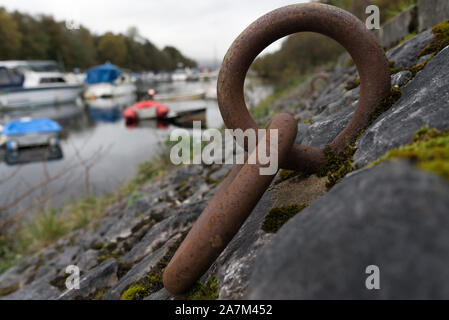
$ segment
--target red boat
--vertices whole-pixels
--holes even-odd
[[[149,119],[166,119],[169,112],[169,108],[167,106],[153,100],[145,100],[136,103],[126,109],[123,113],[126,122],[129,123],[137,122],[138,120]]]

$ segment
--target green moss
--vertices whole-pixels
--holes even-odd
[[[219,285],[217,277],[209,277],[205,284],[204,284],[199,281],[195,284],[191,290],[187,294],[187,300],[216,300],[219,295]]]
[[[395,66],[395,62],[393,61],[389,61],[390,74],[392,75],[397,73],[401,71],[403,71],[403,69],[401,68],[396,68]]]
[[[430,54],[436,54],[449,45],[449,20],[447,20],[435,26],[431,29],[435,37],[424,49],[420,52],[419,57],[424,56]]]
[[[164,271],[185,236],[185,235],[170,247],[165,255],[150,271],[150,272],[129,286],[122,294],[120,300],[141,300],[153,293],[163,288],[162,277]]]
[[[141,293],[145,292],[146,288],[142,285],[133,285],[123,292],[122,297],[121,295],[120,300],[135,300],[135,298],[139,296]]]
[[[434,56],[433,54],[432,56],[427,59],[424,61],[416,65],[411,67],[408,69],[412,74],[412,78],[415,77],[418,72],[421,71]]]
[[[219,184],[223,181],[223,178],[213,179],[212,178],[208,176],[206,179],[206,183],[210,186],[210,189],[213,189]]]
[[[397,86],[395,86],[391,88],[390,95],[382,100],[375,109],[373,113],[370,116],[369,123],[368,121],[368,126],[369,126],[384,112],[391,108],[391,106],[399,100],[402,95],[402,90]]]
[[[93,300],[101,300],[107,291],[106,289],[99,289],[94,295]]]
[[[385,161],[390,160],[407,159],[420,169],[435,173],[449,180],[449,131],[439,131],[435,129],[429,129],[427,125],[415,134],[410,144],[396,149],[391,150],[381,158],[371,163],[369,166],[373,166]]]
[[[112,258],[116,259],[120,257],[120,254],[118,252],[114,251],[110,252],[107,252],[101,255],[97,258],[97,262],[100,263],[101,263],[111,258]]]
[[[178,190],[180,190],[182,188],[189,182],[190,178],[190,177],[186,179],[187,180],[182,181],[179,183],[178,184],[175,189]]]
[[[67,290],[66,283],[66,279],[71,275],[67,273],[63,273],[63,274],[56,277],[49,282],[51,285],[57,288],[61,291],[64,291],[66,288]]]
[[[304,123],[307,124],[311,122],[312,121],[312,117],[307,118],[309,119],[304,120],[303,124]]]
[[[137,200],[145,194],[141,193],[132,193],[128,200],[127,204],[128,208],[130,206]]]
[[[345,149],[343,153],[339,154],[335,153],[329,146],[324,147],[325,160],[323,164],[317,172],[317,176],[323,177],[327,175],[328,179],[326,186],[329,189],[333,187],[337,183],[346,175],[354,170],[352,165],[353,161],[353,156],[356,150],[355,145],[348,145]]]
[[[349,91],[350,90],[357,88],[359,85],[360,87],[360,78],[356,78],[355,80],[351,81],[350,81],[346,84],[345,89]]]
[[[103,249],[105,244],[101,242],[96,242],[94,243],[89,247],[94,250],[99,250]]]
[[[284,224],[291,218],[304,209],[307,206],[304,204],[300,205],[294,204],[296,205],[289,205],[277,208],[271,209],[265,218],[262,225],[262,230],[268,233],[276,233],[282,226]]]
[[[116,250],[117,246],[117,243],[113,242],[112,242],[108,244],[104,244],[101,252],[100,253],[99,257],[97,258],[97,262],[100,263],[104,262],[105,261],[110,258],[116,258],[120,257],[120,253]]]
[[[133,265],[132,263],[123,262],[119,262],[118,268],[117,271],[117,278],[120,279],[125,275],[129,272],[128,271],[132,269]]]
[[[0,289],[0,297],[8,295],[12,293],[13,293],[19,289],[19,283],[17,283],[13,285],[2,289]]]
[[[280,181],[284,181],[296,176],[300,175],[301,173],[301,171],[295,170],[289,170],[281,169],[279,173]]]
[[[133,234],[137,232],[147,225],[152,225],[156,223],[156,221],[150,217],[150,218],[143,219],[142,221],[141,221],[131,229],[131,231]],[[150,227],[152,226],[148,226]]]

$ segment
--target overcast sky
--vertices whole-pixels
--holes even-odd
[[[95,33],[103,33],[107,31],[120,32],[124,33],[129,26],[136,26],[142,36],[147,38],[161,48],[166,45],[173,45],[179,49],[188,56],[201,61],[217,59],[221,60],[233,40],[252,22],[260,16],[272,10],[285,5],[302,2],[309,2],[305,0],[178,0],[0,0],[0,6],[4,7],[9,11],[17,9],[22,12],[34,14],[44,13],[53,15],[57,20],[72,19],[88,28]],[[270,47],[268,51],[276,50],[279,46],[279,41]]]

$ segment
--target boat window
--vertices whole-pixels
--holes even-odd
[[[14,69],[0,68],[0,86],[18,86],[22,85],[23,81],[23,77],[22,75],[18,70]]]
[[[10,81],[15,84],[19,84],[22,83],[23,79],[21,78],[23,77],[20,71],[16,69],[10,69],[9,72]]]
[[[30,62],[28,66],[29,68],[30,69],[35,72],[60,72],[62,71],[58,64],[53,62]]]
[[[41,78],[40,81],[41,85],[43,83],[65,83],[65,80],[63,78],[59,77],[44,77],[46,78]]]
[[[0,69],[0,85],[9,85],[10,83],[10,81],[7,69]]]

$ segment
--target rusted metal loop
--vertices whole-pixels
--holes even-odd
[[[272,181],[275,175],[260,175],[259,170],[261,166],[258,162],[254,164],[236,165],[224,181],[207,206],[195,223],[169,263],[163,274],[163,282],[166,289],[173,294],[181,294],[191,287],[211,265],[238,231]],[[266,129],[278,129],[278,161],[284,161],[294,141],[297,133],[297,123],[291,115],[285,113],[275,116]],[[267,148],[271,153],[268,134],[265,138]]]
[[[227,127],[233,129],[239,128],[245,130],[250,128],[257,129],[257,125],[251,116],[245,104],[243,87],[246,74],[251,64],[260,52],[273,42],[292,33],[307,31],[320,33],[334,39],[344,47],[352,57],[360,75],[361,85],[359,102],[352,118],[346,127],[329,145],[334,152],[342,152],[347,144],[353,143],[359,134],[366,126],[372,113],[380,101],[390,93],[390,75],[388,62],[383,49],[379,46],[375,37],[358,18],[346,11],[329,5],[313,3],[286,6],[272,11],[258,19],[245,29],[232,44],[225,57],[221,67],[218,79],[218,102],[221,114]],[[324,161],[324,155],[322,150],[310,146],[294,145],[287,158],[287,162],[281,163],[281,167],[288,169],[296,169],[308,172],[315,172]]]
[[[390,88],[390,78],[387,60],[383,51],[372,34],[365,28],[364,24],[351,14],[335,7],[319,4],[300,4],[285,7],[275,10],[260,18],[246,29],[234,42],[223,61],[218,80],[218,100],[221,113],[228,128],[245,130],[251,128],[257,131],[258,127],[249,113],[244,101],[243,86],[247,70],[254,59],[263,49],[276,40],[292,33],[303,31],[313,31],[329,36],[344,46],[350,53],[358,69],[361,80],[361,90],[359,102],[351,120],[345,129],[331,142],[330,147],[337,152],[342,151],[348,143],[352,143],[368,122],[371,114],[381,99],[388,95]],[[238,231],[257,203],[275,176],[259,175],[260,164],[251,165],[247,163],[245,165],[235,166],[200,216],[164,271],[163,282],[166,289],[175,294],[184,293],[206,271],[220,254]],[[297,123],[290,114],[279,114],[268,124],[268,129],[279,129],[278,160],[282,167],[311,172],[317,170],[324,160],[323,150],[309,146],[293,145],[297,132]],[[265,144],[269,147],[269,138],[267,134]],[[250,152],[252,158],[257,149]]]

